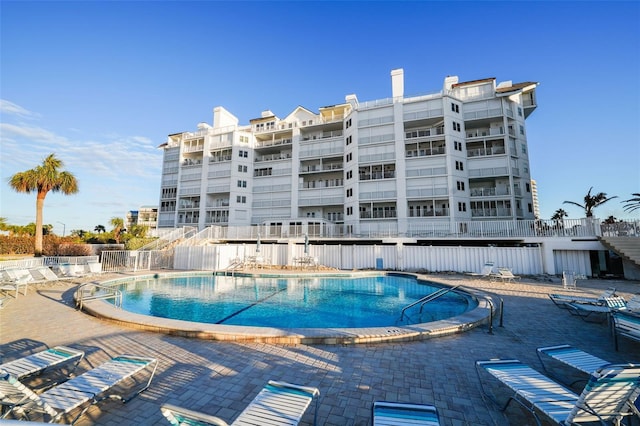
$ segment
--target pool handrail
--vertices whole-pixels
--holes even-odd
[[[404,316],[405,311],[410,308],[418,304],[418,303],[422,303],[420,308],[420,312],[422,312],[423,305],[440,297],[441,296],[461,286],[457,285],[449,288],[443,288],[439,289],[432,293],[419,299],[419,300],[413,302],[403,308],[401,312],[401,316],[400,320],[402,320]]]
[[[103,285],[93,282],[89,282],[79,286],[76,292],[76,305],[77,309],[82,310],[84,301],[93,300],[110,299],[114,299],[114,305],[117,309],[121,307],[123,298],[122,291],[111,286]],[[106,291],[106,293],[96,295],[93,293],[93,289],[101,289]],[[93,286],[92,290],[87,297],[85,289],[87,286]]]

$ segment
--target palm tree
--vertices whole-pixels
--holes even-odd
[[[102,233],[106,231],[106,229],[104,225],[97,225],[94,229],[94,231],[98,233],[98,234]]]
[[[640,193],[634,193],[632,194],[633,198],[626,200],[622,201],[626,203],[627,203],[624,207],[624,211],[629,212],[631,212],[640,209]]]
[[[110,223],[114,228],[112,232],[115,240],[118,245],[120,242],[121,233],[122,233],[124,226],[124,222],[122,218],[114,217],[110,220]]]
[[[617,198],[617,196],[607,197],[608,194],[601,192],[591,196],[592,186],[587,193],[584,198],[584,204],[579,203],[571,201],[564,201],[563,204],[571,204],[579,207],[584,209],[586,217],[589,218],[593,217],[593,210],[597,207],[601,205],[614,198]]]
[[[45,198],[48,192],[61,192],[66,195],[74,194],[79,191],[78,182],[74,175],[69,172],[59,170],[63,165],[62,161],[56,158],[54,154],[50,154],[43,160],[42,164],[32,169],[22,172],[18,172],[9,179],[9,185],[18,192],[22,192],[27,193],[36,192],[36,209],[35,244],[34,256],[38,257],[42,257],[43,237],[43,208]]]
[[[562,228],[564,225],[563,221],[565,217],[568,217],[568,213],[563,209],[560,208],[555,211],[553,216],[550,218],[555,221],[557,229],[558,228]]]

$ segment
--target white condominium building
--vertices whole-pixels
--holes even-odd
[[[164,151],[158,224],[159,228],[261,225],[275,227],[299,224],[325,226],[336,223],[348,235],[384,229],[400,235],[418,235],[421,230],[440,226],[444,229],[473,221],[534,219],[534,212],[525,120],[536,107],[535,82],[496,82],[495,77],[459,83],[457,76],[445,77],[442,91],[413,97],[404,97],[404,71],[391,70],[391,98],[360,103],[355,95],[347,95],[343,103],[320,108],[317,114],[300,106],[282,119],[267,110],[245,125],[222,107],[214,107],[213,126],[201,122],[195,131],[171,134],[161,147]]]

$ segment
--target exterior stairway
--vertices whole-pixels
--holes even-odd
[[[633,236],[611,237],[608,236],[599,238],[602,244],[610,250],[615,252],[622,257],[640,266],[640,237]]]

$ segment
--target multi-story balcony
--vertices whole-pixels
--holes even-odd
[[[343,178],[335,178],[333,179],[323,179],[303,181],[303,182],[299,184],[299,189],[317,189],[328,188],[341,187],[345,184]]]
[[[322,139],[334,138],[343,136],[343,131],[341,130],[336,130],[334,131],[326,131],[319,133],[307,135],[303,135],[301,138],[301,141],[308,141]]]
[[[317,164],[305,165],[301,166],[299,172],[300,174],[315,173],[319,173],[333,171],[338,171],[343,170],[343,163],[331,163],[327,164]]]
[[[415,129],[405,129],[405,142],[411,139],[415,139],[431,137],[445,134],[444,133],[444,126],[439,126],[435,127]]]
[[[479,177],[500,176],[508,176],[509,172],[509,167],[494,167],[492,168],[473,169],[468,171],[469,178]]]
[[[493,208],[471,209],[472,217],[509,217],[512,215],[512,209],[507,207],[500,208]]]
[[[475,188],[470,188],[470,197],[480,197],[499,196],[510,195],[509,188],[485,187],[479,187]]]
[[[256,163],[261,162],[267,162],[272,161],[285,160],[290,159],[292,155],[290,151],[285,151],[283,152],[270,154],[260,155],[256,155],[255,160]]]
[[[287,145],[291,145],[292,143],[292,139],[290,138],[279,138],[279,139],[257,140],[256,142],[255,149],[265,148],[269,147]]]
[[[471,129],[467,128],[466,131],[466,136],[469,140],[469,138],[479,138],[493,136],[504,136],[505,132],[504,131],[504,127],[500,126],[501,127],[495,127],[475,128]],[[515,136],[515,131],[511,128],[509,128],[509,135]]]
[[[339,205],[344,204],[344,191],[342,186],[336,186],[329,186],[313,188],[305,188],[300,190],[299,194],[298,205],[301,206],[311,206],[334,205]]]
[[[182,167],[201,166],[202,164],[202,160],[201,158],[193,159],[188,158],[184,159],[181,165],[182,165]]]
[[[466,121],[484,119],[492,117],[498,117],[503,115],[502,108],[499,107],[495,108],[489,108],[481,110],[465,112],[464,115],[464,120]]]
[[[360,204],[360,219],[393,219],[397,218],[396,208],[395,204]]]
[[[229,193],[231,189],[231,187],[230,183],[226,183],[228,184],[212,185],[208,186],[206,192],[207,190],[207,194],[220,193]]]
[[[505,147],[503,139],[498,139],[496,140],[491,140],[472,142],[467,142],[467,157],[471,158],[476,157],[490,156],[497,155],[502,155],[506,153]]]

